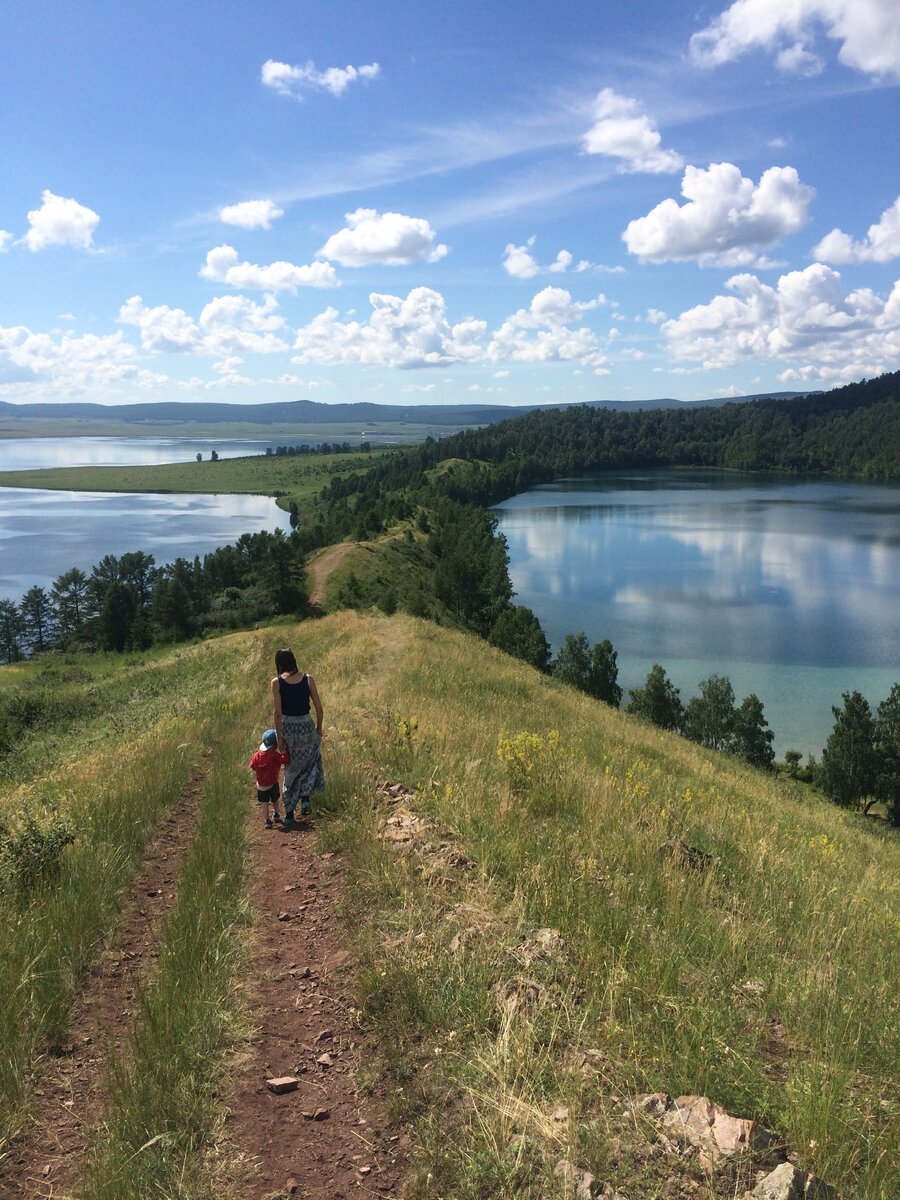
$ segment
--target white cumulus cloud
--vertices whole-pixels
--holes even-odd
[[[870,262],[886,262],[900,256],[900,196],[883,212],[878,222],[869,227],[865,240],[856,242],[849,234],[835,228],[812,249],[812,257],[817,261],[835,263]]]
[[[839,43],[838,58],[845,65],[874,76],[900,76],[900,24],[895,0],[736,0],[727,9],[691,38],[691,53],[696,62],[705,66],[716,66],[732,61],[751,50],[758,49],[774,52],[779,69],[807,74],[817,73],[821,68],[821,60],[812,47],[820,29],[831,39]]]
[[[528,309],[520,309],[506,320],[492,335],[486,354],[488,361],[514,361],[536,363],[573,361],[601,370],[608,360],[601,350],[595,333],[584,325],[572,328],[588,312],[607,302],[604,296],[585,302],[574,301],[567,290],[548,286],[534,296]]]
[[[536,238],[532,237],[522,247],[511,243],[507,245],[504,252],[503,266],[508,275],[514,278],[529,279],[542,272],[557,274],[566,272],[573,262],[573,256],[567,249],[560,250],[554,261],[545,267],[539,265],[531,252]]]
[[[272,222],[284,215],[284,210],[280,208],[270,199],[259,199],[241,202],[233,205],[222,207],[219,211],[220,220],[224,223],[246,229],[270,229]]]
[[[7,251],[13,236],[10,232],[0,229],[0,253],[4,253]]]
[[[705,169],[687,166],[680,191],[688,202],[680,206],[675,199],[666,199],[645,216],[630,222],[622,236],[630,252],[649,262],[696,260],[701,266],[769,266],[757,253],[759,249],[772,247],[782,239],[805,226],[814,190],[801,182],[794,167],[772,167],[764,172],[756,186],[732,163],[716,163]]]
[[[112,335],[78,335],[67,333],[57,336],[18,327],[0,327],[0,383],[15,389],[17,385],[25,385],[25,395],[36,385],[44,396],[47,388],[58,389],[68,397],[75,393],[105,391],[123,383],[152,386],[162,378],[143,370],[138,364],[138,350],[119,332]]]
[[[751,274],[738,274],[726,282],[731,295],[717,295],[707,304],[695,306],[661,327],[674,358],[701,362],[705,369],[731,367],[744,360],[785,361],[791,373],[781,378],[802,379],[820,378],[849,379],[878,374],[894,366],[900,356],[900,280],[886,301],[867,288],[844,292],[839,273],[826,265],[816,264],[781,276],[776,286],[767,285]]]
[[[433,289],[418,287],[404,297],[374,293],[369,296],[371,312],[367,320],[344,318],[331,306],[297,332],[294,363],[329,365],[343,363],[415,368],[480,362],[493,365],[517,361],[533,363],[576,362],[602,372],[606,360],[594,332],[579,322],[588,313],[608,302],[602,295],[587,301],[575,301],[566,289],[548,287],[537,293],[527,309],[520,309],[499,326],[485,346],[487,322],[470,316],[455,324],[448,319],[444,297]]]
[[[436,234],[427,220],[393,212],[379,213],[373,209],[361,208],[345,215],[346,227],[331,236],[317,253],[317,257],[334,260],[344,266],[361,267],[374,264],[403,265],[419,261],[436,262],[447,254],[447,245],[435,244]]]
[[[263,64],[261,77],[264,85],[271,88],[281,95],[294,99],[300,99],[305,90],[324,90],[335,96],[340,96],[351,83],[360,80],[366,81],[376,78],[380,73],[380,66],[376,63],[356,67],[349,65],[343,68],[333,67],[320,71],[311,60],[303,66],[296,66],[270,59]]]
[[[293,361],[300,365],[308,363],[331,364],[348,362],[404,368],[442,366],[479,359],[482,355],[480,341],[486,329],[485,322],[469,318],[457,324],[450,324],[443,295],[431,289],[420,287],[411,290],[406,298],[376,293],[370,295],[371,314],[366,321],[351,320],[341,321],[337,310],[330,307],[298,331],[295,347],[298,353]]]
[[[87,250],[91,248],[93,236],[100,219],[97,213],[71,198],[63,198],[46,189],[42,193],[42,203],[40,208],[28,212],[27,216],[30,227],[23,240],[30,250],[37,251],[56,245],[66,245]]]
[[[139,330],[143,348],[151,353],[163,354],[182,353],[227,357],[250,353],[263,354],[286,350],[290,347],[277,333],[284,327],[284,320],[277,312],[277,302],[273,296],[267,296],[260,304],[243,297],[227,296],[216,298],[206,305],[195,322],[183,309],[162,305],[147,308],[141,296],[135,295],[121,306],[118,317],[120,323],[134,326]]]
[[[601,154],[620,159],[619,169],[624,172],[665,173],[680,170],[684,161],[679,153],[661,148],[661,136],[652,119],[642,112],[638,100],[616,93],[612,88],[604,88],[597,96],[594,107],[594,124],[584,137],[584,150],[589,154]]]
[[[208,252],[205,265],[200,270],[201,277],[237,288],[274,292],[283,291],[296,291],[299,287],[330,288],[340,285],[335,271],[331,263],[319,262],[307,265],[299,265],[284,261],[277,261],[263,266],[240,260],[237,250],[226,244],[214,248]]]

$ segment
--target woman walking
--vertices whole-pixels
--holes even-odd
[[[299,802],[301,816],[307,816],[311,812],[310,796],[325,787],[321,748],[323,709],[314,680],[306,673],[299,670],[293,652],[287,648],[277,650],[275,657],[276,676],[272,681],[274,724],[278,739],[278,749],[290,755],[290,762],[284,767],[283,794],[285,806],[285,827],[293,823],[295,810]],[[311,703],[316,713],[315,725],[310,714]]]

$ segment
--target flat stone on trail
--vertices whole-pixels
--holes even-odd
[[[283,1094],[297,1089],[299,1085],[299,1079],[292,1076],[279,1077],[271,1078],[266,1081],[266,1085],[269,1090],[276,1094]]]

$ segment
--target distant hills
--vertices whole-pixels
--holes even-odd
[[[108,424],[112,422],[133,425],[235,425],[323,425],[345,424],[362,432],[369,426],[387,422],[464,428],[495,423],[542,409],[563,409],[575,406],[568,404],[501,406],[469,405],[390,405],[365,402],[328,404],[305,400],[254,405],[222,403],[162,402],[115,405],[75,402],[14,404],[0,401],[0,420],[7,422],[61,421]],[[788,400],[812,394],[808,392],[772,392],[726,399],[714,398],[686,402],[664,397],[642,401],[588,401],[586,407],[625,411],[685,410],[767,399]]]

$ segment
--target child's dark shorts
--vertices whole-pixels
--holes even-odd
[[[266,789],[257,789],[257,798],[259,803],[266,803],[277,804],[280,794],[279,785],[276,783]]]

